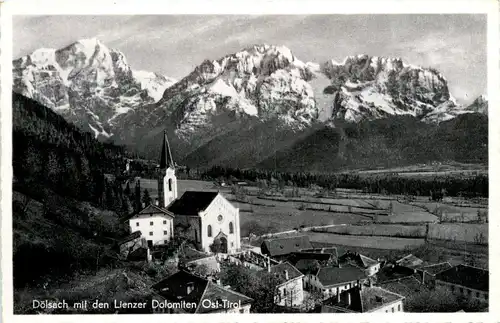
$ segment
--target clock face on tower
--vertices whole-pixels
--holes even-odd
[[[218,215],[217,219],[220,224],[223,220],[223,216],[222,215]]]

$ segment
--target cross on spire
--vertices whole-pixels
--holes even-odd
[[[169,142],[167,136],[167,132],[168,131],[164,130],[164,135],[161,154],[160,159],[160,169],[165,169],[170,167],[174,168],[174,163],[171,152]]]

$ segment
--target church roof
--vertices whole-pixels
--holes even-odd
[[[170,204],[167,209],[170,212],[177,215],[198,215],[198,213],[205,210],[212,202],[218,194],[218,192],[196,191],[186,191],[181,197]]]
[[[174,163],[167,135],[166,131],[164,131],[164,135],[161,154],[160,157],[160,166],[159,164],[160,169],[165,169],[169,167],[175,168],[174,167]]]
[[[139,218],[146,217],[154,215],[165,216],[172,218],[174,217],[174,215],[166,209],[160,207],[153,204],[150,204],[130,218]]]

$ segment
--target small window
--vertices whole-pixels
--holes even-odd
[[[136,226],[139,226],[139,222],[136,222]]]
[[[245,313],[245,309],[244,308],[240,308],[242,309],[239,309],[240,314],[241,313]]]
[[[391,308],[393,314],[395,312],[394,309],[394,307]]]
[[[207,232],[208,237],[212,237],[212,229],[211,225],[208,225]]]
[[[163,220],[163,224],[167,224],[167,220]]]
[[[388,310],[384,311],[387,313],[388,313]]]
[[[476,297],[479,298],[480,297],[480,293],[478,292],[476,292]]]
[[[168,244],[169,241],[168,240],[164,240],[164,244]]]
[[[398,311],[401,311],[401,304],[398,304]]]
[[[163,233],[164,231],[164,235],[168,235],[168,231],[164,230]]]
[[[152,236],[153,236],[153,232],[149,232],[149,235]]]
[[[463,293],[464,291],[464,289],[462,288],[460,288],[460,293]]]
[[[150,226],[153,226],[153,223],[155,222],[151,221],[150,224]]]
[[[231,247],[234,247],[234,242],[231,242]]]

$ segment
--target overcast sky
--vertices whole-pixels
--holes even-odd
[[[123,52],[132,68],[156,72],[179,79],[185,76],[205,59],[217,59],[227,54],[235,52],[250,45],[264,43],[288,46],[299,60],[305,61],[323,62],[330,59],[342,61],[345,56],[361,54],[400,57],[409,63],[438,69],[448,79],[452,93],[461,103],[468,103],[481,94],[486,94],[487,75],[486,30],[486,15],[322,15],[300,16],[208,16],[204,15],[176,16],[16,16],[13,20],[13,53],[15,58],[25,55],[40,47],[60,48],[82,38],[96,37],[107,46]]]

